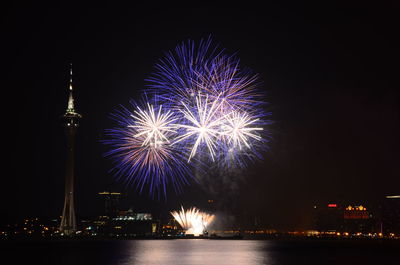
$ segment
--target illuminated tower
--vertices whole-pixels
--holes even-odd
[[[66,169],[65,184],[65,198],[61,222],[60,227],[60,232],[66,235],[71,235],[75,233],[76,229],[76,220],[74,204],[74,163],[75,135],[79,124],[79,120],[82,116],[76,112],[74,108],[73,90],[72,81],[72,65],[71,63],[70,74],[69,91],[69,95],[68,104],[66,112],[63,116],[63,124],[65,128],[67,143]]]

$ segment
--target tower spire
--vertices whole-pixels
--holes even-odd
[[[72,63],[70,63],[70,72],[69,89],[69,96],[68,103],[67,107],[66,114],[74,114],[76,113],[74,107],[73,89],[73,84],[72,80],[73,76],[72,67]]]
[[[73,74],[72,69],[72,63],[70,63],[70,77],[69,88],[71,92],[73,90],[72,83],[72,78]]]

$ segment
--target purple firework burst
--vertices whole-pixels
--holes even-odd
[[[176,192],[180,192],[182,185],[186,185],[191,177],[189,166],[186,162],[183,154],[172,145],[170,139],[176,134],[176,119],[171,111],[165,110],[160,106],[154,106],[147,103],[146,107],[142,108],[132,103],[134,111],[131,111],[124,107],[112,114],[112,118],[116,121],[117,125],[114,129],[105,130],[109,139],[102,141],[112,148],[105,154],[114,159],[114,167],[112,171],[130,185],[135,186],[141,193],[147,185],[151,195],[158,195],[163,194],[166,196],[167,185],[171,183]]]
[[[132,110],[123,107],[112,115],[118,126],[106,131],[109,138],[103,142],[112,148],[105,154],[114,160],[113,173],[135,187],[141,192],[148,186],[150,194],[166,194],[167,186],[171,184],[177,192],[193,179],[189,166],[193,164],[200,172],[205,164],[208,169],[217,167],[230,170],[245,167],[249,162],[262,157],[261,152],[266,149],[269,136],[269,113],[264,111],[265,98],[258,75],[241,68],[237,57],[226,55],[208,40],[196,44],[192,41],[178,45],[175,50],[167,53],[155,67],[155,71],[148,80],[146,93],[154,104],[145,103],[143,108],[133,103]]]
[[[155,67],[155,72],[147,81],[149,82],[148,89],[157,101],[175,111],[178,117],[180,129],[177,142],[184,148],[190,147],[188,158],[189,162],[198,152],[208,151],[209,157],[211,161],[226,165],[227,161],[231,164],[235,163],[241,166],[246,166],[245,161],[260,157],[260,151],[266,148],[266,144],[269,134],[268,130],[263,129],[269,122],[268,118],[269,114],[264,111],[265,96],[261,89],[261,83],[258,76],[250,71],[241,69],[239,60],[233,56],[226,55],[220,50],[212,46],[210,38],[196,46],[192,40],[177,46],[174,52],[169,52]]]

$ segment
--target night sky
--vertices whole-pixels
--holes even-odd
[[[213,6],[191,8],[136,6],[88,6],[78,5],[52,6],[32,4],[11,6],[1,11],[2,37],[2,83],[3,128],[6,160],[3,164],[1,187],[1,219],[6,221],[31,216],[50,218],[61,215],[64,197],[65,157],[65,138],[61,117],[65,113],[68,96],[69,62],[73,63],[76,110],[83,115],[77,137],[76,176],[76,208],[79,219],[101,214],[102,205],[96,193],[106,190],[122,191],[127,195],[125,203],[136,211],[149,211],[159,215],[182,205],[202,207],[211,196],[220,208],[235,216],[257,216],[268,226],[296,228],[309,225],[308,211],[315,204],[334,203],[375,204],[385,195],[400,194],[399,148],[400,120],[398,16],[400,9],[395,2],[376,1],[372,5],[366,2],[325,5],[268,4],[263,6],[230,5],[229,9]],[[272,138],[263,160],[249,166],[235,189],[217,193],[230,187],[216,187],[217,192],[212,193],[205,187],[193,184],[180,195],[170,193],[167,201],[150,199],[146,193],[140,195],[116,181],[110,172],[112,162],[102,156],[107,148],[99,142],[104,138],[104,130],[115,125],[109,116],[120,104],[127,105],[130,99],[139,99],[156,62],[167,51],[189,38],[196,41],[209,36],[228,53],[236,53],[243,65],[260,74],[273,123],[269,128]]]

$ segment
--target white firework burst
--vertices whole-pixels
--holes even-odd
[[[203,97],[200,92],[196,97],[196,103],[193,109],[182,102],[184,109],[180,110],[187,122],[178,126],[186,130],[179,136],[178,136],[174,143],[177,143],[189,139],[195,139],[187,162],[189,162],[196,153],[201,144],[205,143],[213,161],[214,161],[217,142],[220,132],[219,132],[222,122],[222,117],[218,113],[219,104],[218,98],[212,102],[209,103],[208,96]]]
[[[147,103],[147,110],[143,110],[138,107],[138,111],[134,111],[132,115],[134,119],[134,124],[127,127],[133,127],[137,133],[133,136],[136,138],[143,139],[142,146],[148,146],[152,147],[157,148],[161,146],[166,143],[170,143],[169,136],[174,133],[176,133],[176,125],[173,123],[177,120],[173,117],[173,113],[169,110],[163,114],[162,109],[162,104],[158,109],[158,111],[155,111],[153,106]]]
[[[229,146],[233,146],[234,149],[239,148],[240,151],[245,145],[247,148],[251,148],[250,141],[252,139],[259,141],[263,138],[256,132],[264,130],[260,127],[253,127],[252,125],[256,124],[259,120],[258,118],[254,118],[250,115],[244,112],[238,112],[234,111],[224,116],[224,123],[221,127],[221,134],[225,139]]]

